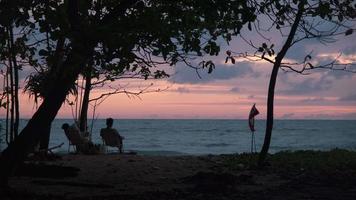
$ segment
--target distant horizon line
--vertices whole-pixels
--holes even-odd
[[[116,120],[249,120],[246,118],[247,119],[241,118],[116,118],[110,117]],[[313,120],[333,120],[335,121],[340,120],[351,121],[356,120],[356,119],[342,119],[334,118],[336,119],[330,118],[319,118],[321,119],[313,118],[306,118],[302,119],[298,118],[290,118],[286,119],[280,118],[276,118],[273,120],[300,120],[300,121],[304,120],[304,121],[308,120],[312,121]],[[73,118],[72,118],[58,117],[60,118],[55,118],[56,121],[56,119],[61,120],[73,120]],[[32,118],[19,118],[22,120],[29,120]],[[106,118],[98,118],[94,120],[104,120],[108,118]],[[267,120],[264,118],[258,118],[255,120]],[[4,120],[7,118],[4,118],[0,117],[0,120]],[[89,119],[87,120],[91,120],[93,119]]]

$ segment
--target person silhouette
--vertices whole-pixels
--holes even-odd
[[[100,132],[100,135],[103,139],[106,145],[110,146],[117,147],[120,153],[123,153],[123,141],[124,137],[121,136],[118,131],[114,128],[112,128],[114,119],[110,118],[107,118],[106,121],[107,128],[102,128]]]

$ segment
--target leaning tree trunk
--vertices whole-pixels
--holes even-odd
[[[48,127],[44,127],[45,132],[42,132],[44,133],[40,136],[39,143],[39,150],[46,150],[44,151],[47,155],[47,150],[49,147],[50,134],[51,128],[51,123]]]
[[[280,68],[282,61],[288,50],[291,46],[295,35],[303,13],[304,12],[304,8],[305,2],[301,1],[298,6],[298,12],[297,12],[295,20],[291,28],[290,32],[286,41],[281,50],[277,55],[273,67],[270,79],[268,94],[267,103],[267,116],[266,129],[263,147],[259,155],[259,160],[258,162],[259,166],[263,166],[266,157],[269,149],[272,133],[274,117],[273,111],[274,109],[274,101],[275,87],[279,68]]]
[[[59,66],[62,64],[60,63],[62,59],[60,51],[61,52],[63,51],[64,47],[65,38],[61,37],[60,36],[57,43],[53,61],[50,63],[49,64],[51,68],[49,69],[51,70],[49,75],[51,80],[54,79],[59,72],[58,70],[60,70]],[[50,133],[51,129],[51,125],[50,125],[46,128],[46,132],[45,132],[40,136],[39,145],[39,149],[41,150],[45,150],[49,148]]]
[[[274,116],[274,97],[276,81],[280,65],[280,61],[278,65],[277,60],[273,67],[270,79],[267,102],[267,115],[266,130],[265,134],[264,143],[261,151],[259,157],[259,165],[261,166],[265,160],[267,154],[269,149],[271,138],[273,126]]]
[[[67,58],[68,60],[64,64],[65,67],[59,75],[58,79],[54,81],[51,91],[47,95],[38,109],[26,126],[19,135],[2,153],[0,160],[0,177],[2,185],[7,185],[8,178],[12,170],[17,164],[21,163],[29,152],[33,150],[34,146],[38,143],[41,136],[42,135],[47,133],[50,126],[62,104],[65,100],[67,94],[71,86],[77,78],[85,62],[86,55],[76,55],[73,53]],[[81,47],[81,45],[74,45],[72,51],[73,52],[84,52],[85,48]]]
[[[72,84],[74,83],[86,62],[87,56],[86,52],[90,49],[89,45],[85,45],[83,35],[80,31],[78,16],[78,2],[74,0],[70,0],[68,6],[68,17],[71,24],[73,32],[72,45],[72,50],[66,61],[58,74],[57,78],[54,80],[50,90],[45,97],[41,105],[28,123],[18,136],[2,153],[0,159],[0,187],[8,186],[8,179],[13,169],[24,160],[27,155],[39,141],[41,135],[46,133],[48,126],[49,128],[62,104],[65,100],[67,94]]]

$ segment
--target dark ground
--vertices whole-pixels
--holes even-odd
[[[269,157],[269,165],[259,170],[255,165],[257,156],[245,154],[240,155],[202,156],[176,156],[172,157],[156,156],[122,155],[67,155],[53,161],[27,161],[25,166],[18,169],[16,175],[10,179],[11,190],[2,190],[1,199],[58,199],[62,200],[73,199],[150,199],[154,200],[179,199],[205,200],[216,199],[273,199],[277,200],[300,199],[347,200],[356,200],[356,153],[344,150],[335,150],[328,152],[302,151],[292,153],[288,152],[281,152]]]

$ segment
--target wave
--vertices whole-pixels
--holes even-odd
[[[164,150],[158,151],[141,150],[137,151],[133,150],[135,152],[139,155],[143,155],[160,156],[172,156],[185,155],[189,155],[187,154],[182,152],[176,151],[162,151]]]
[[[222,143],[213,143],[204,145],[206,147],[222,147],[229,146],[232,144]]]
[[[277,128],[274,130],[283,131],[320,131],[320,129],[314,128]]]

